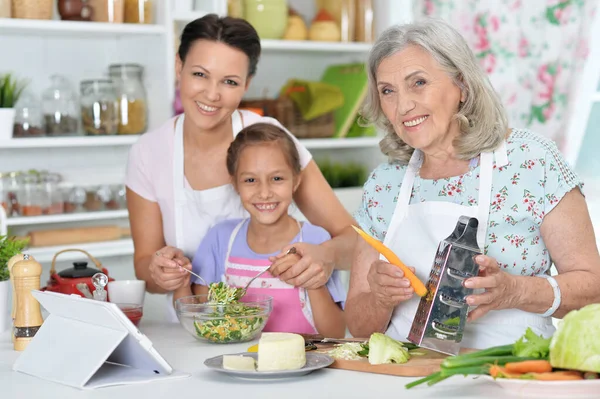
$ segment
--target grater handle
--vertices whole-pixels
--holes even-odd
[[[464,302],[457,301],[452,299],[442,294],[439,295],[440,302],[441,302],[446,305],[451,307],[462,308],[466,305],[465,304]]]
[[[441,323],[435,322],[437,321],[432,321],[431,325],[434,330],[442,334],[451,335],[457,335],[458,331],[454,331],[451,329],[445,329],[447,330],[442,329],[437,325],[447,327]]]

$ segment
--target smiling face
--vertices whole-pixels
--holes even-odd
[[[245,53],[223,43],[206,40],[196,40],[191,46],[183,62],[177,57],[177,75],[180,82],[180,94],[187,121],[188,117],[199,130],[211,130],[229,121],[232,113],[236,110],[250,82],[248,74],[249,60]]]
[[[294,172],[288,162],[280,144],[276,141],[262,144],[246,146],[241,152],[238,159],[237,168],[234,178],[234,184],[240,196],[244,207],[250,214],[253,222],[268,225],[274,224],[287,216],[289,207],[293,200],[293,195],[299,183],[299,176],[294,176]]]
[[[461,101],[465,99],[463,93],[433,57],[420,47],[416,46],[410,46],[381,61],[376,73],[377,85],[381,105],[383,112],[400,138],[411,147],[422,150],[425,154],[448,150],[459,133],[459,124],[451,119],[457,112]]]

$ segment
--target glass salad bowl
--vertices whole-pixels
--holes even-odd
[[[235,343],[253,340],[261,333],[267,322],[272,310],[272,297],[264,295],[246,294],[240,301],[227,304],[207,303],[207,295],[196,295],[179,298],[175,302],[175,310],[180,323],[186,331],[199,340],[214,343]]]

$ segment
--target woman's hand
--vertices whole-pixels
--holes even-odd
[[[469,295],[466,299],[468,306],[477,306],[477,308],[470,312],[468,317],[468,321],[473,321],[485,315],[491,310],[496,310],[517,308],[519,303],[522,292],[518,285],[518,281],[517,277],[500,270],[497,261],[493,258],[483,255],[478,255],[475,259],[476,263],[480,266],[478,277],[470,278],[464,281],[464,286],[468,288],[479,289],[485,289],[484,293]]]
[[[270,269],[270,274],[291,285],[308,289],[316,289],[326,284],[330,277],[333,271],[333,263],[330,259],[327,252],[322,246],[318,245],[303,243],[295,243],[284,247],[281,253],[274,257],[269,258],[273,263]],[[286,256],[287,251],[294,246],[296,250],[297,257]]]
[[[389,309],[393,309],[399,304],[412,298],[414,294],[414,290],[411,286],[409,280],[404,277],[404,273],[401,269],[385,261],[377,260],[372,263],[367,276],[367,280],[369,284],[372,293],[378,306]],[[415,268],[410,268],[413,272]]]
[[[183,252],[177,248],[166,246],[159,250],[153,255],[149,265],[150,275],[157,285],[168,291],[172,291],[190,284],[190,274],[183,269],[191,270],[191,263],[188,258],[184,256]]]

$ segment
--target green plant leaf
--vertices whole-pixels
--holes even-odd
[[[7,281],[10,277],[8,270],[7,263],[14,255],[21,253],[24,248],[28,245],[30,239],[18,239],[15,237],[4,236],[0,236],[0,281]]]

